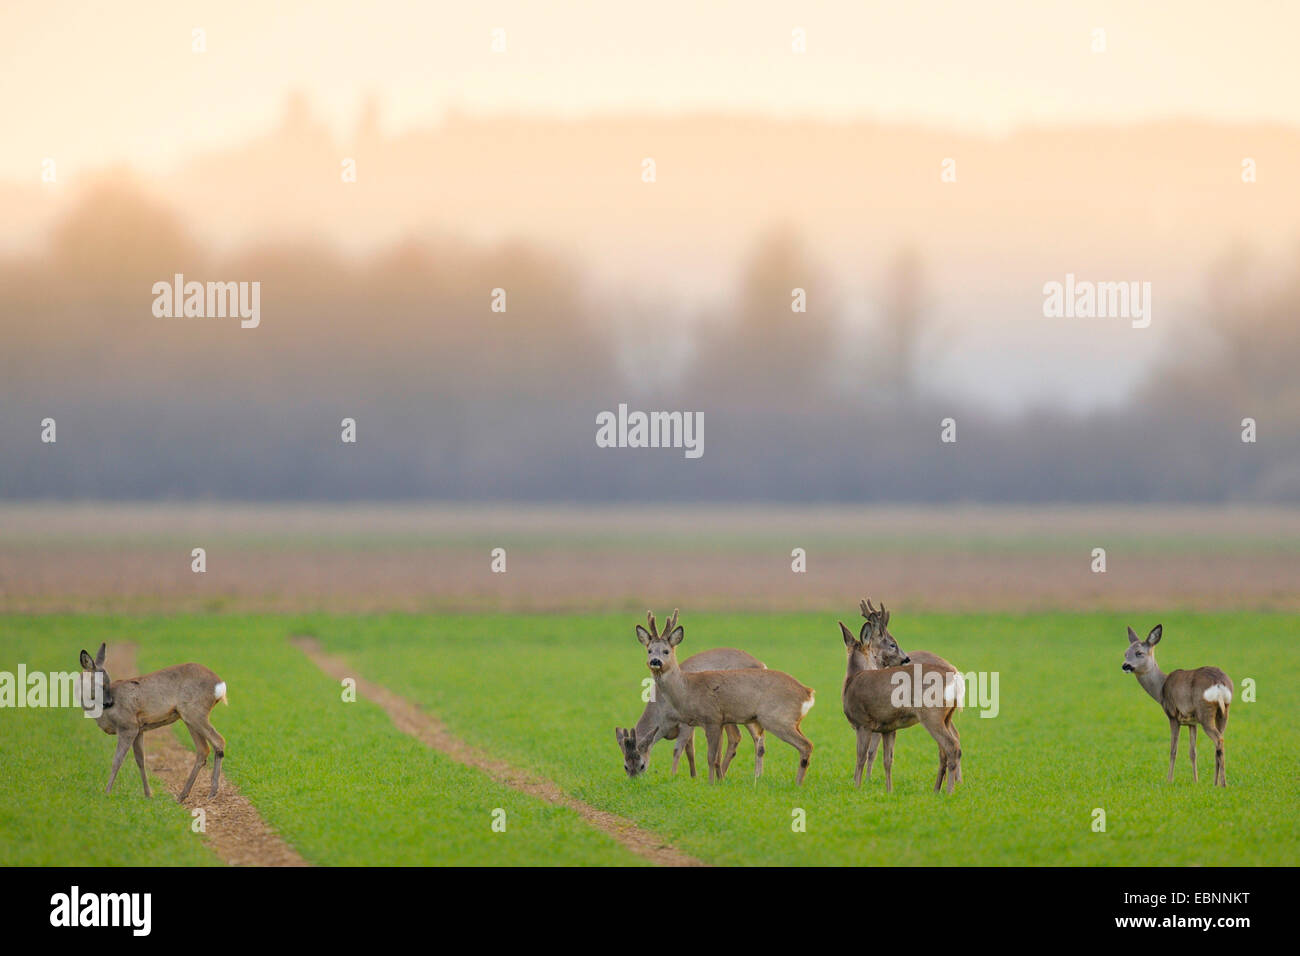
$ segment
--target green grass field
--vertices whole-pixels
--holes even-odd
[[[896,611],[890,626],[903,648],[935,650],[965,671],[998,672],[1000,713],[990,720],[970,706],[959,716],[965,781],[952,796],[932,794],[938,751],[919,726],[899,734],[892,795],[885,795],[880,764],[863,790],[852,788],[853,735],[840,709],[843,649],[834,615],[686,615],[682,657],[713,646],[741,646],[817,689],[817,703],[802,725],[816,747],[805,787],[794,786],[795,753],[770,738],[763,779],[754,783],[748,735],[723,785],[669,774],[670,744],[657,745],[648,775],[633,781],[624,776],[612,729],[637,720],[645,667],[632,616],[107,617],[8,617],[0,625],[0,670],[75,668],[77,651],[106,639],[136,642],[142,670],[193,659],[210,665],[229,683],[231,706],[213,714],[229,745],[225,770],[269,822],[311,862],[326,864],[634,864],[642,861],[571,813],[517,793],[406,738],[373,704],[341,702],[339,684],[321,674],[286,638],[307,632],[355,664],[360,674],[416,701],[477,747],[550,778],[579,799],[630,818],[705,862],[734,864],[929,865],[1295,865],[1300,859],[1294,724],[1300,693],[1289,677],[1300,664],[1297,617],[1279,614],[1166,615],[1159,659],[1165,670],[1214,663],[1238,684],[1227,737],[1229,790],[1213,789],[1213,747],[1200,735],[1201,782],[1193,785],[1183,737],[1175,783],[1166,784],[1168,725],[1158,707],[1121,668],[1127,622],[1143,633],[1158,621],[1089,614],[995,615],[905,615]],[[189,829],[189,814],[163,795],[145,802],[129,760],[111,796],[102,795],[114,742],[73,710],[0,711],[0,864],[219,863]],[[507,833],[491,832],[490,813],[507,808]],[[1243,700],[1245,678],[1256,681],[1258,701]],[[1095,808],[1106,811],[1106,832],[1093,832]],[[794,810],[806,812],[806,831],[792,832]],[[87,839],[128,829],[134,839]],[[696,754],[703,774],[703,733]]]

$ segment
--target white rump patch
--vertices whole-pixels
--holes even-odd
[[[223,681],[217,683],[214,689],[214,698],[216,701],[220,701],[226,698],[227,688],[227,684]]]
[[[955,703],[958,708],[964,708],[965,690],[965,682],[961,673],[953,672],[948,677],[945,683],[944,694],[944,702],[950,704]]]
[[[805,716],[815,703],[815,694],[810,693],[809,697],[801,706],[801,716]]]
[[[1226,705],[1231,702],[1233,694],[1231,687],[1221,684],[1215,684],[1205,690],[1202,697],[1207,701]]]

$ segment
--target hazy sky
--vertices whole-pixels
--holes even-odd
[[[998,134],[1023,126],[1197,118],[1240,123],[1270,121],[1300,127],[1300,70],[1294,48],[1300,32],[1300,0],[1245,0],[1232,4],[1194,0],[1006,0],[773,2],[488,0],[473,3],[315,0],[133,0],[129,3],[0,2],[0,180],[38,184],[43,158],[57,160],[60,186],[113,162],[145,171],[166,171],[188,156],[241,142],[278,125],[291,92],[305,93],[313,113],[341,133],[353,128],[365,100],[376,98],[387,133],[434,125],[449,111],[537,116],[685,114],[726,111],[824,119],[875,119]],[[1112,347],[1089,355],[1101,340],[1090,327],[1044,335],[1030,356],[1023,327],[992,321],[962,299],[940,305],[973,334],[938,360],[949,387],[1010,409],[1033,397],[1084,407],[1120,400],[1165,345],[1165,323],[1139,341],[1115,331]],[[1044,277],[1059,279],[1067,269],[1054,267],[1021,283],[1032,304]],[[792,30],[805,30],[807,53],[792,53]],[[205,30],[206,53],[192,52],[193,29]],[[491,51],[495,28],[505,30],[506,52]],[[651,246],[634,254],[659,264],[663,250]],[[1160,302],[1162,318],[1175,310],[1165,285]],[[1105,31],[1106,52],[1092,52],[1097,28]]]
[[[46,155],[71,172],[122,159],[147,168],[167,168],[179,155],[247,136],[274,124],[291,89],[306,92],[316,112],[340,130],[351,125],[366,94],[378,96],[389,131],[434,123],[447,109],[572,115],[586,112],[740,110],[797,116],[876,117],[999,132],[1023,123],[1110,122],[1174,116],[1300,124],[1295,38],[1300,34],[1300,4],[1290,0],[1251,0],[1231,4],[1190,0],[984,0],[980,2],[709,2],[664,0],[648,3],[509,0],[479,3],[312,0],[98,3],[48,1],[0,5],[0,177],[35,177]],[[791,53],[792,29],[807,30],[807,54]],[[206,30],[207,53],[190,52],[193,27]],[[507,52],[491,53],[492,29],[505,29]],[[1105,29],[1107,52],[1092,53],[1092,30]]]

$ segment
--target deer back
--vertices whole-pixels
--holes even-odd
[[[655,699],[648,702],[635,728],[638,746],[648,749],[656,727],[661,731],[660,735],[668,739],[675,739],[680,718],[666,699],[666,695],[656,694]],[[698,672],[708,670],[767,669],[764,663],[746,652],[733,648],[718,648],[700,652],[682,662],[679,666],[683,672]]]
[[[1162,690],[1162,704],[1167,714],[1185,720],[1196,718],[1206,707],[1214,709],[1220,701],[1225,705],[1231,701],[1233,685],[1228,675],[1217,667],[1208,666],[1190,670],[1174,670],[1167,675]]]
[[[927,651],[909,651],[908,656],[912,663],[919,663],[927,667],[933,667],[940,670],[955,672],[958,670],[952,664],[945,659],[937,655]]]
[[[923,662],[914,657],[911,664],[896,667],[858,671],[847,678],[842,695],[844,711],[851,724],[887,730],[903,729],[934,715],[941,717],[944,712],[955,705],[955,668]],[[901,684],[898,675],[903,675],[907,680]]]
[[[684,699],[672,701],[674,708],[680,712],[684,722],[693,724],[706,722],[742,724],[757,720],[765,726],[797,723],[812,705],[813,690],[786,673],[765,668],[730,669],[683,673]]]
[[[142,726],[153,726],[172,722],[182,714],[192,712],[206,714],[217,701],[216,689],[221,680],[213,671],[198,663],[188,663],[165,668],[142,676],[112,681],[111,688],[114,702],[112,718],[116,721],[131,720]]]

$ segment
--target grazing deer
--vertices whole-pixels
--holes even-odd
[[[1158,667],[1153,649],[1162,637],[1162,625],[1156,625],[1143,642],[1130,627],[1126,628],[1129,642],[1121,670],[1135,674],[1139,683],[1162,707],[1170,723],[1171,739],[1168,781],[1173,782],[1180,726],[1187,726],[1194,783],[1198,780],[1196,743],[1198,722],[1215,744],[1215,785],[1227,788],[1224,739],[1234,684],[1228,675],[1218,668],[1208,666],[1190,670],[1175,670],[1166,675]]]
[[[814,745],[800,730],[800,723],[814,703],[814,691],[783,672],[761,668],[686,672],[677,664],[675,648],[684,639],[684,629],[677,624],[678,610],[668,620],[662,637],[655,630],[653,614],[647,614],[650,631],[639,625],[635,629],[639,641],[646,647],[648,666],[655,680],[656,695],[666,701],[680,717],[681,724],[704,727],[708,744],[709,780],[721,782],[720,745],[724,724],[746,725],[755,733],[756,749],[755,778],[761,775],[765,747],[760,731],[768,731],[795,747],[801,756],[795,783],[802,784]]]
[[[145,797],[152,796],[145,768],[143,745],[143,733],[182,720],[187,726],[195,744],[196,760],[178,801],[184,801],[208,755],[210,744],[216,750],[209,797],[216,796],[225,745],[224,738],[210,725],[209,714],[219,700],[228,703],[225,682],[209,669],[196,663],[177,665],[138,677],[111,681],[104,667],[106,644],[102,643],[94,660],[84,649],[80,652],[82,701],[86,710],[97,700],[103,707],[95,722],[105,733],[119,737],[106,792],[110,793],[117,774],[128,750],[133,750],[140,771]]]
[[[872,669],[867,645],[853,635],[843,622],[839,622],[847,654],[847,671],[842,694],[843,712],[857,735],[857,760],[854,778],[855,786],[860,787],[871,735],[880,734],[883,742],[887,792],[892,792],[892,763],[895,732],[920,722],[931,735],[939,747],[939,770],[934,789],[939,792],[947,775],[949,794],[955,785],[960,751],[959,741],[951,722],[960,694],[962,675],[917,662],[907,665]]]
[[[694,728],[682,722],[668,703],[656,694],[647,704],[635,727],[631,729],[616,728],[616,738],[624,759],[624,768],[630,778],[646,771],[650,749],[660,738],[675,740],[671,773],[676,774],[681,755],[686,752],[691,778],[696,776],[694,745]],[[681,663],[681,669],[686,672],[751,668],[765,669],[765,664],[747,653],[733,648],[720,648],[697,653]],[[728,738],[728,746],[721,763],[723,777],[737,751],[740,739],[739,729],[733,724],[726,724],[723,728]],[[747,725],[755,744],[756,754],[762,745],[762,729]],[[654,622],[651,614],[647,619],[653,630]]]
[[[903,652],[887,627],[891,615],[882,603],[879,609],[874,608],[869,599],[860,601],[860,609],[865,621],[859,635],[859,642],[866,647],[870,670],[909,664],[914,662],[957,675],[955,709],[960,711],[964,705],[964,681],[955,667],[941,657],[926,651]],[[865,770],[866,781],[870,781],[873,766],[882,735],[872,732],[869,740]],[[960,738],[956,726],[949,719],[949,729],[958,742],[957,765],[954,782],[962,783]],[[893,745],[892,740],[887,749],[890,759],[886,767],[887,783],[891,776]]]

